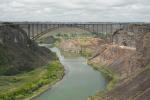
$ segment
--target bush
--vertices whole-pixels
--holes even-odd
[[[64,73],[64,69],[63,68],[59,62],[60,61],[53,61],[47,66],[45,67],[47,68],[43,68],[44,72],[43,70],[44,74],[37,76],[38,78],[37,77],[34,81],[34,79],[30,82],[23,85],[23,86],[8,92],[4,94],[0,94],[0,100],[2,99],[3,100],[20,100],[24,98],[33,94],[33,92],[37,90],[41,87],[45,85],[49,84],[53,82],[56,82],[57,80],[62,78]],[[11,80],[14,82],[17,82],[18,80],[19,79],[15,78]],[[34,74],[33,72],[32,75]]]

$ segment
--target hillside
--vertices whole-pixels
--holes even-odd
[[[26,32],[17,26],[15,26],[11,24],[7,25],[0,26],[0,100],[22,100],[26,99],[29,100],[34,97],[38,95],[46,90],[64,77],[64,69],[60,62],[59,62],[57,57],[55,53],[51,52],[48,48],[38,46],[36,43],[28,38]]]
[[[13,75],[21,72],[28,71],[29,71],[35,68],[43,65],[49,62],[50,59],[52,59],[52,56],[50,55],[54,55],[54,54],[50,52],[47,48],[43,47],[39,47],[35,42],[29,39],[24,31],[20,28],[16,26],[10,25],[6,25],[4,26],[0,26],[0,75]]]
[[[62,40],[60,44],[59,43],[59,48],[62,48],[60,49],[66,52],[75,53],[82,54],[84,56],[89,56],[93,55],[94,52],[94,55],[96,51],[97,53],[98,48],[99,50],[98,46],[105,43],[102,39],[91,37],[80,37],[82,38],[78,38],[66,40]]]
[[[98,54],[95,54],[98,56],[96,56],[90,60],[90,63],[97,65],[98,66],[93,66],[100,70],[103,68],[107,70],[107,72],[109,72],[117,74],[118,78],[117,81],[113,82],[113,87],[114,88],[108,89],[108,91],[106,93],[102,94],[103,93],[99,93],[95,96],[90,98],[92,99],[90,100],[149,100],[150,98],[149,94],[150,92],[150,67],[150,33],[148,32],[144,32],[146,33],[137,33],[136,36],[135,45],[136,49],[131,47],[115,45],[105,45],[101,46],[101,48]],[[115,77],[113,76],[114,74],[111,75],[113,81]],[[121,30],[119,34],[125,33]],[[125,36],[123,35],[118,35],[121,36]],[[108,73],[104,73],[107,74],[109,74]],[[111,84],[112,86],[112,81]]]

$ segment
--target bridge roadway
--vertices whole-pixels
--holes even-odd
[[[99,37],[101,34],[105,34],[107,38],[107,36],[112,36],[112,35],[116,30],[121,29],[123,28],[128,30],[129,29],[128,26],[134,23],[119,23],[103,22],[11,22],[15,25],[19,25],[19,27],[20,27],[27,32],[27,34],[30,38],[34,40],[47,33],[48,32],[61,28],[66,27],[73,28],[77,28],[85,30],[90,32],[94,34],[97,34]]]

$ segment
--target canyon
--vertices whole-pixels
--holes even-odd
[[[148,32],[139,32],[135,33],[126,31],[126,30],[121,29],[123,30],[117,30],[113,35],[113,43],[108,43],[103,40],[99,38],[94,38],[78,39],[68,40],[61,42],[59,47],[63,50],[69,52],[73,52],[78,53],[82,51],[82,49],[85,53],[86,49],[88,49],[93,52],[91,52],[92,56],[88,57],[89,61],[88,61],[91,66],[92,64],[94,68],[100,71],[105,70],[104,73],[109,75],[105,75],[112,78],[109,79],[111,79],[110,81],[114,79],[116,81],[111,83],[111,89],[109,86],[108,89],[103,93],[98,93],[94,96],[90,96],[89,100],[121,100],[119,99],[126,100],[148,100],[150,97],[149,95],[150,91],[150,33]],[[144,25],[142,27],[142,25],[139,27],[146,28],[148,27]]]
[[[18,100],[23,99],[27,97],[31,97],[31,99],[33,95],[38,95],[46,90],[57,82],[61,80],[65,74],[65,70],[61,63],[66,63],[65,68],[69,68],[67,63],[62,61],[60,64],[59,60],[64,56],[62,55],[58,60],[58,54],[66,52],[69,54],[77,54],[88,59],[84,61],[84,65],[81,61],[80,66],[85,66],[85,64],[91,73],[95,72],[89,68],[89,66],[103,74],[108,82],[105,90],[97,92],[95,95],[91,96],[89,94],[88,100],[149,100],[150,98],[150,43],[150,31],[138,31],[132,32],[125,29],[120,29],[115,31],[110,39],[106,38],[106,39],[93,35],[85,36],[81,34],[76,34],[70,35],[70,30],[68,30],[68,33],[63,35],[59,34],[52,35],[46,34],[37,41],[40,43],[49,43],[56,47],[60,49],[59,53],[57,51],[57,55],[51,51],[49,46],[40,46],[34,41],[29,38],[24,30],[19,27],[12,24],[13,25],[6,25],[0,26],[0,87],[4,91],[0,91],[0,99],[9,100]],[[148,25],[139,25],[137,26],[130,26],[134,28],[139,27],[143,29],[149,29]],[[46,85],[46,88],[41,90],[39,89]],[[10,88],[13,90],[7,92]],[[29,82],[32,78],[33,82]],[[16,86],[19,84],[17,88],[12,86]],[[67,72],[65,76],[68,76]],[[35,75],[37,77],[34,79]],[[96,80],[97,84],[99,82]]]

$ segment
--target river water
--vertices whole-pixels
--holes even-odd
[[[66,74],[62,80],[53,86],[53,87],[42,94],[36,97],[35,100],[87,100],[88,97],[93,95],[97,92],[105,89],[106,87],[106,80],[104,76],[99,72],[95,70],[87,64],[87,59],[86,59],[83,57],[77,56],[79,57],[65,57],[65,56],[61,54],[60,50],[57,48],[50,48],[52,51],[56,53],[59,58],[60,61],[63,65],[66,71]]]

